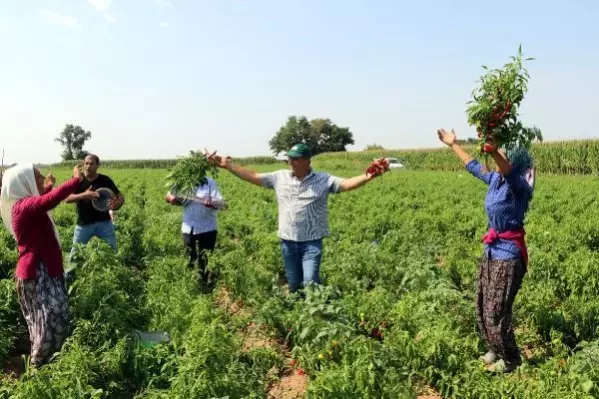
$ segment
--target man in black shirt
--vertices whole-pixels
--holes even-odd
[[[114,197],[110,201],[110,210],[117,210],[121,208],[124,202],[124,197],[115,184],[108,176],[97,173],[100,162],[98,156],[91,154],[85,158],[84,169],[86,177],[74,194],[70,195],[65,201],[67,203],[76,203],[78,217],[73,239],[73,251],[75,244],[86,244],[94,236],[104,240],[116,251],[117,244],[114,226],[109,211],[98,211],[92,204],[92,200],[100,196],[96,191],[100,188],[108,188],[114,193]]]

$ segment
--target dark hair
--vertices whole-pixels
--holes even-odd
[[[95,160],[98,165],[100,165],[100,160],[98,156],[94,154],[88,154],[87,153],[86,158],[88,157],[92,157]]]

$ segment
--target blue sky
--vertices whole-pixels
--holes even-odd
[[[522,43],[525,55],[536,57],[528,66],[532,81],[520,112],[525,122],[539,127],[547,140],[598,137],[593,118],[599,111],[599,68],[599,1],[591,0],[549,1],[538,0],[489,2],[465,0],[448,1],[434,0],[413,1],[263,0],[1,0],[0,5],[0,146],[6,149],[8,162],[50,162],[59,160],[61,148],[54,139],[66,123],[80,124],[94,135],[85,147],[106,159],[171,158],[204,147],[235,156],[269,155],[268,141],[290,115],[329,118],[353,131],[356,144],[347,149],[358,150],[373,142],[392,148],[437,147],[436,127],[455,128],[460,137],[475,135],[468,125],[464,109],[484,65],[502,66]]]

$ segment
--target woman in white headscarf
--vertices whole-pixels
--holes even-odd
[[[28,326],[31,344],[30,364],[37,367],[47,363],[53,354],[59,351],[68,333],[69,318],[67,293],[63,276],[63,262],[59,236],[49,212],[75,191],[84,176],[79,166],[73,169],[73,178],[53,190],[54,178],[49,175],[47,179],[31,164],[21,164],[6,170],[3,177],[0,198],[0,212],[5,225],[16,241],[18,250],[18,260],[15,277],[20,306]]]

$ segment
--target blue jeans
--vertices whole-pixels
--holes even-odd
[[[323,242],[321,238],[318,240],[300,242],[285,240],[281,240],[281,246],[284,263],[285,272],[291,293],[297,290],[303,285],[310,283],[320,284],[319,272],[322,255],[322,248]]]
[[[107,242],[111,246],[113,250],[117,251],[117,244],[115,230],[113,223],[110,221],[104,221],[82,226],[77,225],[74,232],[73,241],[73,246],[76,244],[82,244],[84,245],[88,243],[93,236],[97,237]]]

